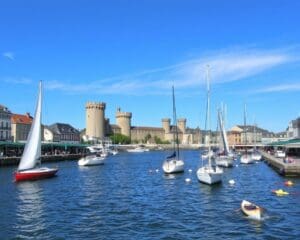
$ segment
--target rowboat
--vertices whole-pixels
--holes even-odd
[[[250,218],[256,220],[260,220],[262,217],[262,208],[246,200],[243,200],[241,204],[241,209],[244,214]]]

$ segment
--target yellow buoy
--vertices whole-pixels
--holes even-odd
[[[290,194],[289,193],[285,191],[281,190],[283,189],[279,189],[277,190],[276,190],[271,191],[277,195],[278,196],[282,196]]]

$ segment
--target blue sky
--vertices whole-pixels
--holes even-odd
[[[205,67],[208,63],[211,68],[212,127],[216,127],[216,109],[223,102],[227,107],[227,128],[243,123],[243,105],[247,103],[248,123],[256,122],[260,127],[277,132],[285,130],[290,120],[297,118],[300,114],[300,29],[300,1],[262,1],[182,0],[153,0],[65,1],[12,0],[0,2],[0,103],[6,106],[14,113],[34,112],[39,79],[44,81],[43,123],[48,124],[59,122],[69,123],[79,129],[85,128],[85,105],[87,101],[106,102],[106,117],[110,118],[110,123],[115,123],[115,112],[117,107],[133,113],[132,124],[140,126],[161,126],[161,118],[172,116],[171,85],[175,85],[177,116],[187,118],[187,126],[204,128],[206,96],[205,77]]]

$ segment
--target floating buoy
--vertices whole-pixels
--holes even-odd
[[[192,169],[187,170],[190,172],[192,172]]]
[[[152,173],[152,169],[149,169],[149,173]]]
[[[230,181],[229,179],[229,184],[232,185],[236,184],[235,183],[235,182],[232,178]]]
[[[282,196],[290,194],[288,192],[281,190],[283,189],[279,189],[277,190],[272,190],[272,192],[278,196]]]
[[[186,178],[185,181],[186,182],[188,183],[192,181],[191,180],[190,178]]]
[[[291,181],[289,180],[284,182],[285,186],[293,186],[295,184]]]
[[[237,163],[235,166],[238,167]]]
[[[159,171],[159,169],[156,169],[157,174]]]

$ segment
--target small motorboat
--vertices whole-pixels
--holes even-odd
[[[272,190],[272,192],[278,196],[284,196],[289,194],[289,193],[281,189],[277,189],[279,190]]]
[[[244,214],[250,218],[256,220],[260,220],[262,217],[262,208],[253,203],[250,202],[246,200],[243,200],[241,204],[241,209]]]
[[[89,166],[100,165],[104,164],[105,158],[105,157],[100,156],[97,154],[91,154],[93,155],[88,155],[82,158],[78,161],[78,165],[81,166]]]

